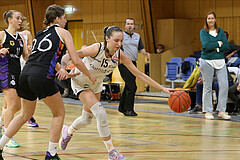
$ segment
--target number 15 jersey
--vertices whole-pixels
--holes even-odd
[[[33,41],[33,47],[32,54],[31,54],[22,71],[22,75],[34,75],[47,78],[52,80],[55,76],[55,69],[56,63],[60,60],[62,56],[63,50],[67,49],[66,48],[63,41],[58,33],[56,28],[60,26],[57,25],[53,25],[39,32],[38,32]]]

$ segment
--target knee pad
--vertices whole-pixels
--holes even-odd
[[[97,122],[97,126],[99,134],[102,137],[107,137],[111,134],[110,133],[108,126],[107,120],[107,116],[106,112],[104,108],[101,104],[102,103],[98,102],[92,106],[90,110],[91,110],[93,114],[96,118]]]
[[[72,127],[78,130],[79,129],[88,125],[92,123],[93,115],[92,113],[86,112],[83,108],[82,112],[82,116],[79,117],[73,122]]]

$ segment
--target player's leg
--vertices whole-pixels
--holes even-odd
[[[1,136],[0,143],[0,153],[2,153],[2,152],[4,145],[8,142],[11,137],[13,137],[27,121],[33,114],[35,110],[36,103],[36,99],[35,101],[22,100],[23,105],[21,113],[12,120],[9,125],[8,128],[2,137]],[[0,154],[0,159],[2,158]]]
[[[21,106],[20,98],[18,97],[16,89],[12,88],[8,88],[3,90],[4,98],[6,102],[7,106],[6,110],[4,110],[3,119],[5,131],[8,127],[8,126],[14,117],[15,113],[20,110]],[[15,138],[11,138],[9,142],[5,145],[8,147],[12,147],[13,148],[21,146],[13,139]]]
[[[60,137],[61,131],[63,124],[65,113],[64,104],[61,97],[60,92],[57,92],[57,93],[51,96],[45,97],[47,98],[42,99],[45,104],[49,107],[52,112],[53,116],[52,122],[50,130],[50,137],[49,146],[46,157],[44,158],[50,158],[55,159],[53,158],[59,159],[58,155],[57,154],[57,147]]]

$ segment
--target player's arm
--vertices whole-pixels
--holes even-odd
[[[81,58],[89,56],[94,57],[97,55],[100,45],[99,43],[96,43],[90,46],[86,47],[83,49],[77,51],[78,56]],[[66,68],[69,61],[71,59],[69,54],[68,53],[66,54],[62,57],[61,66],[61,67],[65,69]]]
[[[77,51],[78,54],[80,58],[87,57],[87,56],[94,57],[96,56],[98,52],[100,47],[100,43],[94,43],[96,44],[92,44],[91,46],[88,46],[83,49]]]
[[[9,53],[8,49],[10,48],[0,48],[0,54],[1,54],[0,58],[2,58],[5,54]],[[0,44],[2,44],[5,34],[5,32],[4,31],[0,31]]]
[[[27,61],[29,55],[28,54],[27,47],[26,43],[27,43],[24,38],[22,34],[19,34],[22,39],[24,44],[23,45],[23,50],[22,55],[24,60]]]
[[[58,32],[65,43],[69,54],[72,61],[75,66],[84,74],[90,79],[93,83],[94,84],[96,80],[96,77],[95,76],[91,74],[82,61],[79,57],[76,51],[75,47],[73,43],[73,39],[69,31],[66,30],[59,27],[57,27]],[[60,70],[62,70],[61,68]]]
[[[32,51],[33,42],[33,38],[31,32],[26,30],[27,36],[28,37],[27,46],[28,54],[30,55]]]
[[[134,74],[138,79],[147,84],[155,88],[163,91],[170,94],[171,91],[175,91],[175,90],[170,88],[166,88],[159,84],[151,78],[137,69],[135,65],[134,65],[129,57],[122,51],[120,51],[120,62],[126,66],[132,74]]]

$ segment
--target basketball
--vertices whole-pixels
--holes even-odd
[[[181,113],[187,111],[191,104],[191,99],[189,95],[184,91],[183,91],[179,90],[181,91],[176,91],[171,94],[168,101],[168,104],[172,111],[179,113]]]

